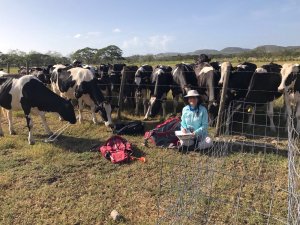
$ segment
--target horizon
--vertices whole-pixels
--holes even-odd
[[[100,49],[109,45],[116,45],[122,49],[124,56],[180,52],[185,53],[201,49],[208,49],[221,50],[227,47],[254,48],[263,45],[294,46],[299,45],[300,30],[294,29],[300,25],[298,17],[300,9],[297,5],[298,0],[290,0],[286,1],[280,0],[273,1],[269,0],[263,2],[256,0],[249,2],[242,2],[235,0],[223,2],[214,1],[208,2],[192,0],[187,4],[176,4],[169,0],[162,2],[155,0],[150,4],[134,0],[120,2],[116,0],[106,1],[87,0],[84,4],[78,1],[65,0],[63,3],[56,0],[37,1],[31,0],[20,2],[16,0],[1,0],[3,10],[1,14],[2,18],[9,18],[9,22],[4,20],[0,21],[1,28],[4,32],[0,37],[0,51],[5,52],[16,49],[27,52],[34,51],[45,53],[49,51],[56,51],[66,56],[79,49],[87,47]]]

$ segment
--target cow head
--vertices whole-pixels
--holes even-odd
[[[89,95],[89,96],[95,104],[95,112],[99,112],[101,117],[104,121],[106,126],[112,126],[112,121],[111,117],[112,107],[109,103],[105,102],[104,97],[98,85],[98,80],[95,78],[91,79],[90,79],[77,83],[75,90],[75,97],[78,98],[82,97],[82,95]]]
[[[282,75],[281,83],[278,88],[278,91],[282,93],[283,92],[288,90],[295,82],[297,77],[297,73],[299,72],[299,64],[293,64],[289,63],[283,65],[281,71],[281,77]]]
[[[153,70],[152,66],[146,65],[144,65],[137,69],[137,70],[135,74],[135,79],[134,81],[137,86],[138,90],[140,91],[143,87],[144,86],[145,88],[145,85],[150,85],[150,81],[151,75],[153,71]]]
[[[67,121],[72,124],[75,124],[76,122],[76,118],[73,105],[72,104],[70,100],[64,100],[64,103],[60,105],[60,111],[58,112],[61,117],[66,121]]]
[[[59,68],[54,70],[51,76],[51,82],[57,83],[60,91],[62,92],[66,92],[72,87],[75,85],[76,81],[72,80],[71,72],[67,70],[69,69],[67,68]]]

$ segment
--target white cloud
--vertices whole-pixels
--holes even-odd
[[[173,37],[166,35],[156,35],[148,38],[148,45],[152,48],[156,50],[159,50],[166,51],[167,49],[168,44],[173,40]]]
[[[128,54],[140,54],[153,53],[153,54],[162,52],[168,50],[168,44],[175,39],[171,36],[165,35],[155,35],[153,36],[143,38],[136,36],[130,39],[123,41],[122,47],[126,52]]]
[[[136,36],[128,40],[125,40],[122,45],[123,48],[126,49],[134,48],[143,47],[143,43],[144,44],[142,40],[138,37]]]
[[[118,28],[116,28],[112,30],[114,31],[112,32],[116,33],[120,33],[122,31]]]
[[[87,36],[98,36],[102,33],[101,32],[97,31],[90,31],[92,32],[87,32]]]
[[[81,34],[77,33],[79,34],[74,35],[74,38],[80,38],[81,36]]]

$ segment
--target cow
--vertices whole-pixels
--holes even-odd
[[[111,90],[115,92],[119,92],[120,88],[121,78],[121,73],[123,69],[124,66],[126,66],[126,64],[112,64],[114,65],[109,65],[109,69],[108,72],[110,79],[111,86]]]
[[[121,72],[121,76],[124,76],[124,89],[123,91],[124,103],[130,103],[133,105],[134,105],[134,101],[136,89],[135,78],[135,73],[137,72],[138,68],[138,67],[134,65],[129,65],[131,66],[124,66]]]
[[[151,80],[151,76],[153,72],[153,67],[147,64],[140,67],[139,67],[135,74],[135,83],[137,86],[135,96],[136,103],[135,114],[138,115],[139,113],[139,105],[141,100],[142,100],[144,108],[144,115],[146,114],[147,110],[147,102],[148,104],[147,97],[147,91],[150,90]]]
[[[40,81],[46,85],[50,85],[51,84],[50,77],[50,70],[52,66],[52,65],[47,66],[49,67],[34,67],[30,68],[29,73],[31,75],[33,75],[37,77]]]
[[[14,78],[7,78],[1,81],[3,83],[0,87],[0,106],[7,110],[7,115],[9,123],[9,130],[11,135],[15,134],[12,123],[12,110],[23,110],[27,123],[27,127],[29,131],[28,138],[28,144],[34,144],[33,132],[33,125],[32,120],[30,114],[32,109],[37,111],[41,118],[46,131],[49,135],[52,133],[49,128],[46,121],[44,112],[55,112],[59,114],[62,118],[72,124],[76,124],[76,118],[73,106],[70,102],[62,98],[54,93],[50,90],[39,80],[35,76],[31,75],[25,75],[18,79]],[[0,136],[3,136],[3,131],[0,122]]]
[[[69,99],[78,99],[79,115],[78,119],[81,124],[83,122],[82,113],[83,107],[83,103],[91,107],[92,115],[92,120],[94,124],[98,124],[97,123],[95,112],[99,112],[107,127],[111,127],[112,125],[111,113],[112,109],[110,103],[106,102],[102,93],[100,89],[97,84],[98,82],[90,70],[78,67],[69,69],[63,65],[55,65],[51,77],[51,83],[52,89],[55,93],[59,94],[63,97]]]
[[[251,112],[248,118],[248,125],[251,125],[254,117],[256,108],[267,104],[267,114],[269,118],[270,122],[270,129],[272,132],[276,132],[275,124],[273,120],[274,110],[274,101],[283,95],[277,90],[279,85],[281,81],[281,77],[279,72],[270,72],[273,71],[279,71],[268,65],[263,65],[261,68],[264,70],[256,70],[251,79],[246,96],[244,100],[247,106],[246,107],[252,106]]]
[[[173,113],[176,114],[179,100],[179,97],[182,97],[186,95],[188,91],[192,89],[196,90],[198,86],[198,82],[197,79],[196,74],[192,65],[182,63],[176,65],[172,72],[173,79],[173,83],[172,92],[174,105]]]
[[[217,115],[218,109],[218,104],[220,96],[220,90],[218,86],[218,83],[220,79],[220,72],[214,70],[214,69],[209,63],[205,62],[204,63],[196,64],[194,69],[195,71],[198,83],[198,91],[201,97],[201,101],[207,106],[209,117],[209,124],[212,125]]]
[[[96,73],[96,77],[98,80],[98,85],[102,92],[106,98],[106,100],[110,103],[112,103],[112,94],[110,78],[108,74],[109,66],[111,65],[101,64],[98,69],[98,72]]]
[[[253,72],[257,69],[257,65],[254,64],[249,62],[244,62],[241,64],[237,65],[236,69],[234,70],[238,72],[244,71],[243,72],[247,71],[249,72]]]
[[[281,79],[279,73],[273,72],[271,71],[278,71],[278,65],[272,64],[264,65],[260,68],[258,68],[253,64],[248,64],[244,67],[237,67],[240,69],[233,71],[231,71],[233,67],[230,62],[224,62],[221,66],[221,78],[218,84],[223,84],[225,75],[229,76],[228,85],[228,89],[225,104],[229,107],[228,111],[232,111],[232,115],[238,108],[248,109],[252,108],[248,118],[247,124],[251,127],[252,123],[253,117],[255,113],[255,108],[267,103],[267,114],[270,120],[270,127],[271,131],[275,132],[276,130],[273,119],[273,101],[281,96],[277,89]],[[233,101],[242,101],[231,108],[232,106],[230,103]],[[226,124],[229,125],[231,116],[227,116],[227,120]]]
[[[163,112],[163,116],[165,119],[166,115],[166,100],[168,92],[171,90],[171,86],[173,83],[173,78],[171,73],[172,71],[172,67],[168,66],[158,65],[154,70],[151,76],[151,85],[150,96],[152,97],[150,100],[149,106],[145,116],[144,119],[148,119],[149,117],[153,117],[157,115],[158,114],[161,107],[162,105]]]
[[[284,96],[286,111],[289,117],[291,117],[295,115],[297,122],[296,128],[297,132],[300,132],[300,81],[299,64],[285,63],[282,67],[280,74],[281,72],[281,82],[277,90],[284,94]],[[285,128],[287,129],[288,124]]]

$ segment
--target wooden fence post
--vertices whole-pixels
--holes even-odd
[[[223,84],[221,95],[220,104],[218,112],[216,127],[216,132],[215,136],[219,136],[220,135],[222,120],[222,116],[223,118],[226,96],[228,85],[229,78],[230,72],[227,72],[225,75],[224,79]]]
[[[120,88],[118,103],[118,106],[117,119],[120,119],[121,117],[121,113],[123,106],[123,99],[124,101],[123,97],[124,87],[126,79],[126,66],[124,66],[122,71],[121,74],[122,74]]]
[[[7,66],[7,73],[10,73],[10,63],[8,61]]]
[[[26,74],[29,74],[29,64],[27,60],[26,63]]]

